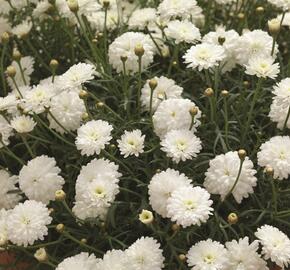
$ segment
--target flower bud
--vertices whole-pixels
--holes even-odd
[[[268,25],[269,31],[272,36],[275,36],[280,32],[281,24],[280,20],[277,19],[273,19],[268,21]]]
[[[182,261],[182,262],[186,260],[186,258],[185,254],[179,254],[179,256],[178,256],[180,261]]]
[[[229,94],[230,93],[226,90],[222,90],[221,94],[222,94],[223,97],[227,97]]]
[[[240,149],[238,152],[238,155],[241,160],[244,160],[247,155],[247,153],[244,149]]]
[[[6,70],[6,73],[9,77],[14,78],[16,74],[16,70],[15,67],[11,66],[8,66]]]
[[[192,117],[196,116],[198,113],[198,108],[194,106],[189,110],[189,111]]]
[[[236,213],[231,213],[229,214],[227,219],[229,224],[233,225],[237,223],[238,221],[238,217]]]
[[[89,118],[89,114],[86,112],[85,111],[82,115],[82,120],[85,121]]]
[[[88,92],[85,90],[81,90],[79,93],[79,97],[82,99],[84,99],[88,97]]]
[[[59,233],[63,233],[65,229],[65,225],[63,224],[58,224],[56,227],[56,231]]]
[[[214,92],[212,88],[208,88],[204,91],[204,95],[208,97],[212,97],[214,94]]]
[[[245,14],[243,13],[238,13],[238,15],[237,16],[239,20],[243,20],[245,18]]]
[[[154,218],[153,213],[151,211],[145,210],[143,209],[141,213],[139,215],[139,219],[142,223],[147,224],[151,224],[153,222]]]
[[[78,1],[76,0],[67,0],[67,4],[71,12],[75,13],[78,12],[79,8]]]
[[[249,81],[243,81],[243,83],[244,87],[248,88],[249,86]]]
[[[55,200],[58,201],[64,201],[66,197],[66,193],[62,190],[57,190],[55,193]]]
[[[39,248],[34,254],[35,259],[39,261],[39,262],[43,262],[47,261],[48,258],[45,248]]]
[[[259,5],[256,9],[256,13],[261,14],[265,13],[264,12],[264,7],[260,6]]]
[[[149,86],[152,91],[157,87],[158,83],[156,79],[154,78],[149,81]]]
[[[55,208],[49,208],[48,210],[50,215],[53,214],[55,210],[53,209]]]
[[[134,50],[136,56],[141,57],[143,56],[145,52],[144,47],[140,44],[136,45],[136,46]]]
[[[127,61],[128,57],[126,55],[122,55],[120,58],[123,63],[125,63]]]
[[[218,37],[218,41],[220,45],[223,45],[226,40],[226,38],[224,37]]]
[[[79,241],[82,242],[80,243],[87,244],[87,239],[83,238]]]
[[[4,44],[9,42],[9,38],[10,38],[9,34],[7,32],[3,32],[5,33],[2,33],[1,38],[1,40]]]
[[[268,166],[265,168],[265,172],[269,177],[273,177],[274,173],[274,171],[272,167]]]
[[[12,56],[13,60],[18,61],[16,62],[20,61],[20,60],[22,56],[21,54],[18,50],[14,50],[16,51],[13,51],[13,55]]]
[[[59,62],[55,59],[53,59],[51,60],[49,65],[52,70],[56,70],[58,68],[59,64]]]
[[[100,108],[104,106],[104,103],[102,102],[97,102],[96,105],[96,107]]]
[[[172,231],[176,232],[177,231],[180,229],[180,225],[176,224],[173,224],[171,227]]]

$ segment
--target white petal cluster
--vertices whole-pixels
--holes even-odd
[[[7,121],[1,114],[0,117],[0,133],[1,137],[0,144],[0,148],[2,148],[4,143],[5,146],[9,145],[10,141],[9,142],[9,137],[12,136],[13,132],[13,128],[11,126]]]
[[[284,10],[285,11],[290,10],[290,4],[289,0],[268,0],[269,4],[270,3],[278,8],[280,8]]]
[[[49,215],[49,211],[43,203],[30,200],[28,200],[23,203],[19,203],[15,208],[10,211],[7,219],[7,227],[9,240],[14,244],[18,245],[22,245],[26,247],[33,244],[37,240],[44,240],[44,236],[48,235],[48,230],[47,226],[51,223],[52,219]]]
[[[152,208],[155,211],[159,214],[164,218],[168,216],[167,209],[168,200],[173,192],[178,189],[182,187],[190,187],[191,180],[183,174],[181,174],[177,171],[172,169],[168,169],[156,174],[153,176],[148,187],[149,201]]]
[[[9,113],[10,114],[14,115],[16,113],[17,109],[17,105],[19,104],[19,100],[17,99],[15,94],[11,92],[7,96],[3,97],[0,97],[0,110],[1,112],[5,112],[5,111]]]
[[[56,165],[55,159],[44,155],[35,158],[29,161],[26,165],[21,168],[19,175],[19,184],[20,188],[25,194],[29,199],[39,201],[47,205],[50,201],[55,199],[55,192],[61,189],[64,184],[64,179],[59,175],[61,171]]]
[[[170,130],[161,141],[161,146],[162,146],[161,150],[165,152],[175,163],[179,163],[180,161],[184,161],[196,157],[199,152],[200,152],[202,148],[201,144],[201,140],[197,137],[189,130]]]
[[[131,155],[135,155],[137,157],[142,153],[144,152],[144,147],[145,135],[142,135],[142,134],[141,130],[137,129],[138,130],[129,131],[125,131],[123,135],[122,134],[121,139],[117,140],[119,149],[121,153],[125,158]]]
[[[172,130],[187,129],[189,130],[192,122],[192,117],[190,111],[193,107],[197,108],[194,102],[193,102],[188,99],[183,99],[171,98],[173,99],[168,99],[161,102],[153,116],[154,131],[159,137],[163,138],[168,131]],[[198,110],[192,130],[195,131],[200,124],[201,111]]]
[[[167,215],[171,220],[184,227],[187,227],[193,225],[197,225],[199,226],[207,221],[213,210],[211,206],[213,202],[210,198],[210,194],[204,189],[200,187],[181,187],[174,191],[169,198],[167,202]]]
[[[17,189],[15,185],[19,181],[18,180],[17,176],[11,176],[8,172],[4,170],[0,170],[0,209],[10,209],[16,206],[22,197],[17,193],[14,192],[18,190]]]
[[[166,77],[162,76],[160,77],[154,77],[157,83],[157,85],[153,92],[152,99],[152,107],[153,111],[155,111],[161,102],[166,99],[177,98],[181,98],[181,95],[183,91],[183,88],[177,85],[175,81]],[[151,89],[149,85],[149,79],[141,90],[141,100],[142,106],[146,108],[146,110],[150,110],[150,105]]]
[[[89,270],[95,270],[97,265],[98,260],[97,259],[94,254],[90,254],[83,252],[79,254],[65,259],[56,267],[56,270],[70,270],[74,269]]]
[[[290,136],[275,136],[266,142],[261,145],[260,150],[257,155],[258,157],[258,165],[262,167],[269,167],[273,168],[274,172],[274,178],[280,180],[287,179],[290,174]]]
[[[133,29],[144,30],[146,26],[147,26],[150,24],[154,24],[157,18],[156,13],[156,9],[152,8],[144,8],[140,9],[137,9],[134,11],[129,19],[128,23],[129,29]]]
[[[238,240],[232,240],[231,242],[227,242],[225,245],[228,251],[229,265],[229,266],[228,270],[244,269],[251,270],[268,270],[267,264],[265,260],[263,260],[258,252],[257,252],[259,248],[259,242],[256,240],[251,243],[249,243],[249,238],[247,237],[243,237],[245,238],[241,238],[237,241]]]
[[[93,218],[97,218],[104,219],[108,209],[111,203],[115,200],[115,196],[118,194],[119,190],[118,182],[121,175],[118,171],[118,166],[113,163],[108,161],[104,159],[93,159],[92,161],[82,168],[76,182],[76,189],[75,204],[73,208],[75,215],[81,219]]]
[[[100,12],[95,12],[90,15],[87,17],[93,29],[94,29],[98,31],[104,31],[105,13],[104,11],[98,11]],[[119,20],[120,22],[119,13],[116,7],[115,9],[111,9],[107,10],[106,28],[110,31],[114,30],[118,25]]]
[[[10,123],[12,128],[17,132],[20,133],[27,133],[31,132],[34,128],[36,124],[32,117],[24,115],[20,115],[22,116],[17,116],[12,119]]]
[[[82,117],[86,110],[83,100],[79,96],[76,92],[67,92],[65,91],[55,96],[51,99],[50,106],[50,111],[53,117],[49,113],[48,116],[49,123],[51,128],[57,131],[62,134],[66,133],[66,131],[73,131],[79,128],[81,123]],[[54,117],[58,121],[56,122],[53,118]]]
[[[31,31],[32,27],[32,22],[28,21],[23,21],[23,22],[17,25],[12,28],[11,32],[19,38],[21,38],[25,36]]]
[[[245,73],[249,75],[254,75],[260,78],[268,78],[275,79],[278,75],[280,71],[280,68],[279,63],[274,63],[275,59],[271,57],[263,57],[259,56],[257,57],[253,57],[249,59],[248,64],[245,65],[246,70]]]
[[[205,174],[206,176],[204,186],[211,194],[217,194],[221,195],[222,201],[229,192],[230,192],[236,181],[238,174],[240,166],[240,159],[237,152],[230,151],[225,154],[218,155],[210,161],[208,170]],[[255,187],[257,183],[257,179],[254,175],[257,173],[251,160],[247,156],[243,163],[241,172],[237,183],[232,193],[233,196],[238,203],[242,202],[243,198],[247,198],[250,194],[254,192],[253,187]]]
[[[146,69],[153,61],[153,57],[155,53],[155,46],[153,42],[149,36],[142,33],[132,32],[127,32],[118,37],[110,44],[109,49],[109,61],[113,68],[119,73],[123,72],[123,65],[121,57],[128,57],[125,63],[126,73],[134,73],[138,72],[139,68],[138,61],[138,56],[136,56],[135,51],[136,46],[142,46],[144,49],[144,54],[141,62],[142,66],[142,70]]]
[[[221,61],[223,61],[226,57],[225,51],[223,47],[219,45],[203,43],[191,47],[186,53],[183,57],[185,60],[184,62],[186,63],[188,68],[192,68],[193,69],[197,68],[199,72],[200,71],[206,69],[214,68],[215,67],[219,65]]]
[[[274,262],[279,266],[284,269],[285,266],[287,269],[290,264],[290,241],[289,237],[277,228],[269,225],[264,225],[258,229],[255,235],[260,241],[262,245],[262,252],[265,259],[270,259]]]
[[[126,270],[127,268],[127,264],[125,251],[117,250],[110,250],[105,253],[102,260],[99,260],[94,270]]]
[[[199,242],[192,246],[188,252],[187,257],[187,261],[192,270],[226,270],[229,264],[229,260],[227,255],[227,251],[225,247],[221,243],[207,239],[209,240]]]
[[[47,1],[49,0],[41,0],[43,1],[39,1],[33,11],[32,16],[42,21],[47,18],[48,18],[47,12],[52,8],[52,5]]]
[[[111,133],[113,129],[113,128],[108,122],[101,120],[92,120],[83,125],[77,130],[76,145],[78,150],[81,150],[81,154],[84,155],[91,156],[89,155],[99,154],[105,147],[109,142],[112,138]]]
[[[170,38],[174,40],[176,44],[183,42],[191,44],[195,44],[196,43],[201,39],[201,35],[199,30],[194,24],[187,20],[182,21],[176,20],[169,22],[164,30],[165,33],[168,38]]]

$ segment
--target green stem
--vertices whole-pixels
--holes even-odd
[[[0,142],[4,148],[7,152],[6,153],[12,157],[22,165],[25,165],[25,162],[20,158],[13,153],[4,143],[2,139],[0,139]]]
[[[141,96],[142,80],[142,56],[139,56],[138,59],[138,82],[137,103],[137,112],[139,116],[141,112]]]
[[[21,61],[17,61],[18,67],[19,65],[21,75],[24,85],[27,85],[27,83],[25,79],[24,73],[21,63]]]
[[[21,135],[22,140],[26,147],[29,153],[32,158],[35,158],[35,155],[32,150],[28,143],[26,138],[25,135]]]
[[[289,106],[287,115],[283,126],[283,133],[284,133],[287,127],[288,122],[290,115],[290,106]]]
[[[228,110],[227,97],[224,97],[224,110],[225,126],[225,135],[226,143],[229,149],[228,131],[229,131],[228,113]]]
[[[16,89],[20,97],[23,98],[23,96],[20,90],[19,89],[19,88],[14,77],[11,77],[11,78]]]
[[[1,56],[0,70],[2,79],[3,96],[5,97],[7,94],[7,89],[5,77],[4,68],[5,52],[6,54],[7,45],[5,42],[3,45],[3,48]]]

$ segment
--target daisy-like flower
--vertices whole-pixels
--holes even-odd
[[[34,62],[34,58],[30,56],[25,56],[20,59],[20,64],[23,71],[23,76],[22,78],[21,70],[17,62],[15,61],[14,61],[10,64],[15,68],[16,72],[14,79],[18,87],[18,88],[30,84],[30,77],[34,70],[33,66],[35,61]],[[9,76],[8,81],[10,88],[16,91],[16,88],[11,78]],[[20,93],[21,92],[23,96],[23,94],[20,89]],[[23,78],[24,76],[24,80]]]
[[[187,20],[182,21],[176,20],[169,22],[164,30],[165,33],[167,37],[173,39],[177,45],[178,44],[182,42],[193,44],[194,44],[200,40],[201,39],[201,35],[199,30],[194,24]]]
[[[211,206],[213,202],[210,199],[210,194],[204,189],[200,187],[180,187],[172,193],[170,197],[167,202],[167,215],[171,220],[184,227],[187,227],[192,225],[196,225],[200,226],[202,222],[203,223],[207,221],[213,209]]]
[[[29,245],[33,245],[36,240],[44,240],[44,236],[48,235],[48,230],[47,226],[51,223],[52,219],[49,215],[49,211],[47,207],[42,203],[31,200],[28,200],[23,203],[19,203],[15,208],[10,211],[7,220],[7,227],[9,239],[12,243],[21,246],[22,244],[25,248]]]
[[[192,121],[192,117],[190,113],[190,110],[197,107],[194,102],[193,102],[188,99],[183,99],[171,98],[173,99],[168,99],[161,102],[153,116],[154,131],[159,137],[163,138],[167,132],[171,130],[190,129]],[[198,112],[195,117],[194,122],[192,129],[193,133],[196,129],[200,124],[201,111],[198,108]]]
[[[83,252],[79,254],[65,259],[56,267],[56,270],[70,270],[74,269],[89,270],[95,270],[97,265],[98,261],[94,254],[91,254]]]
[[[93,13],[89,16],[87,16],[88,21],[89,21],[93,29],[94,29],[97,31],[104,31],[104,27],[105,15],[106,15],[104,11],[98,11],[100,12],[95,12]],[[120,20],[118,10],[116,9],[110,9],[106,11],[108,12],[107,13],[106,28],[111,31],[117,28],[119,20]]]
[[[127,269],[126,260],[126,255],[124,251],[118,250],[110,250],[112,251],[107,251],[104,255],[103,259],[98,261],[96,268],[93,270],[125,270]]]
[[[131,155],[135,155],[137,157],[142,153],[144,152],[144,147],[145,135],[142,135],[142,134],[141,130],[136,129],[138,130],[129,131],[125,131],[123,135],[122,134],[121,139],[117,140],[119,149],[121,153],[125,158]]]
[[[164,218],[168,216],[167,211],[167,204],[168,200],[173,192],[178,189],[182,187],[190,187],[191,180],[183,174],[181,174],[177,171],[172,169],[168,169],[156,174],[152,178],[148,187],[149,201],[152,208],[155,211],[159,214]]]
[[[256,240],[250,244],[248,239],[250,238],[246,237],[238,240],[239,241],[233,240],[225,244],[228,251],[229,262],[229,266],[228,270],[244,269],[251,270],[268,270],[267,263],[263,260],[258,252],[257,252],[259,248],[259,242]]]
[[[27,133],[31,132],[34,128],[36,124],[34,120],[30,116],[22,115],[21,116],[17,116],[12,119],[10,123],[11,127],[19,133]]]
[[[49,107],[51,98],[55,95],[55,89],[53,84],[49,83],[44,83],[33,87],[32,89],[27,91],[23,94],[24,98],[22,104],[26,112],[33,112],[37,114],[44,112],[46,107]]]
[[[9,93],[8,95],[4,97],[0,97],[0,111],[3,112],[7,111],[10,114],[14,115],[16,113],[17,109],[17,105],[19,104],[19,100],[18,99],[14,93]]]
[[[12,134],[13,133],[13,129],[9,123],[7,121],[1,114],[0,116],[0,136],[1,134],[0,141],[0,150],[3,146],[3,144],[7,146],[10,143],[9,138]]]
[[[58,77],[57,82],[57,86],[61,89],[68,89],[73,90],[75,89],[76,91],[80,90],[81,86],[85,83],[93,79],[96,74],[96,69],[94,68],[96,67],[91,64],[82,63],[78,63],[70,67],[65,73]]]
[[[0,209],[10,209],[16,206],[20,200],[21,196],[13,191],[17,190],[16,186],[15,186],[18,181],[18,180],[17,176],[11,176],[8,172],[4,170],[0,170]]]
[[[224,48],[222,46],[218,45],[203,43],[191,47],[186,53],[183,57],[184,58],[188,68],[192,68],[193,69],[197,68],[200,71],[204,69],[214,68],[214,67],[218,66],[220,62],[224,60],[226,56]]]
[[[282,106],[282,107],[287,109],[290,105],[290,78],[285,78],[275,86],[274,87],[273,94],[275,95],[274,99],[276,100],[278,104],[276,105]]]
[[[47,1],[49,0],[43,0],[39,2],[38,2],[35,8],[32,13],[32,16],[39,19],[41,21],[42,21],[50,16],[47,15],[47,13],[53,6]]]
[[[170,130],[165,136],[162,140],[161,143],[162,148],[160,149],[165,152],[166,152],[167,156],[171,158],[174,162],[178,163],[182,160],[183,161],[196,157],[199,152],[200,152],[202,148],[201,144],[201,140],[197,137],[189,130]]]
[[[166,99],[177,98],[181,98],[181,95],[183,91],[183,88],[177,85],[175,81],[166,77],[162,76],[160,77],[154,77],[157,83],[157,85],[153,92],[152,99],[152,109],[155,111],[161,102]],[[146,108],[146,110],[150,110],[150,105],[151,89],[149,83],[149,79],[141,90],[141,100],[142,106]]]
[[[290,145],[290,136],[275,136],[266,142],[261,145],[260,150],[257,155],[258,159],[258,165],[262,167],[269,167],[273,168],[274,172],[274,178],[280,180],[287,179],[290,174],[290,151],[289,153]]]
[[[168,19],[176,17],[188,18],[194,10],[196,8],[197,4],[196,0],[178,0],[180,1],[172,0],[164,0],[159,4],[158,8],[158,12],[163,19]]]
[[[285,234],[277,228],[269,225],[265,225],[257,229],[255,235],[260,241],[262,245],[262,252],[266,260],[269,259],[274,262],[279,266],[284,269],[285,266],[287,269],[290,262],[290,240],[286,234]]]
[[[228,255],[227,251],[223,245],[218,242],[207,239],[209,240],[199,242],[190,248],[187,255],[187,261],[192,270],[220,270],[227,269],[229,262]]]
[[[79,128],[83,115],[86,111],[86,109],[83,101],[76,92],[67,92],[65,91],[55,96],[51,99],[50,106],[50,112],[53,116],[53,117],[48,113],[48,118],[51,128],[57,131],[62,134],[66,133],[68,131],[73,131]],[[57,122],[53,119],[56,118]]]
[[[153,57],[155,53],[155,48],[153,42],[148,35],[142,34],[144,33],[127,32],[116,38],[113,43],[110,44],[109,49],[109,61],[112,66],[119,73],[123,72],[123,63],[120,57],[126,57],[127,59],[125,63],[126,73],[135,73],[139,71],[138,57],[135,53],[135,48],[138,46],[142,46],[144,49],[144,54],[141,62],[142,66],[142,70],[146,69],[153,61]]]
[[[44,155],[31,159],[26,165],[21,168],[19,175],[19,184],[20,188],[25,194],[29,199],[39,201],[47,205],[50,201],[55,199],[55,192],[63,188],[64,180],[59,174],[61,170],[57,167],[55,159]]]
[[[285,11],[289,10],[290,8],[290,1],[288,0],[268,0],[269,4],[270,3],[278,8],[280,8],[284,10]]]
[[[221,199],[223,200],[230,190],[231,190],[235,183],[238,175],[240,164],[240,159],[237,152],[230,152],[223,154],[219,155],[209,162],[209,168],[205,174],[206,176],[204,184],[205,188],[212,194],[217,194],[221,195]],[[253,187],[255,187],[257,182],[257,178],[255,177],[256,171],[252,162],[247,156],[243,163],[241,172],[239,178],[238,182],[232,192],[232,194],[236,201],[239,203],[250,194],[254,192]]]
[[[88,122],[79,128],[77,132],[76,142],[77,150],[81,150],[81,154],[84,155],[91,156],[89,155],[99,154],[101,150],[103,150],[112,138],[111,133],[113,129],[113,128],[108,122],[101,120],[93,120]]]
[[[281,104],[278,99],[274,99],[271,105],[270,109],[269,116],[272,121],[277,123],[277,128],[281,129],[281,131],[284,127],[284,125],[288,115],[289,107],[288,105],[288,108],[282,105]],[[286,125],[287,128],[290,128],[290,118],[288,118]]]
[[[146,26],[155,22],[157,18],[156,14],[156,10],[153,8],[145,8],[141,9],[137,9],[134,11],[129,19],[128,23],[129,29],[133,29],[144,30]]]
[[[250,75],[254,75],[260,78],[268,78],[275,79],[278,75],[280,71],[280,68],[279,63],[274,63],[275,59],[271,57],[262,57],[258,56],[260,57],[254,57],[249,59],[249,61],[247,65],[245,65],[246,70],[246,74]]]
[[[28,21],[23,21],[22,23],[18,25],[13,27],[11,31],[11,32],[19,38],[22,38],[26,36],[31,31],[32,27],[32,22]]]
[[[150,237],[142,237],[131,245],[125,252],[127,259],[127,263],[126,265],[128,270],[158,270],[162,269],[164,265],[163,263],[165,259],[162,254],[162,249],[161,251],[160,245],[154,238]]]

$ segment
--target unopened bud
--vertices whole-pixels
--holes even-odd
[[[179,230],[180,229],[180,225],[176,224],[173,224],[171,227],[172,231],[174,231],[174,232]]]
[[[236,213],[231,213],[229,214],[227,219],[229,224],[233,225],[237,223],[238,221],[238,217]]]
[[[65,225],[63,224],[58,224],[56,227],[56,231],[59,233],[63,233],[65,229]]]
[[[140,44],[136,46],[134,50],[134,51],[136,55],[136,56],[141,57],[143,56],[145,52],[144,47]]]
[[[259,14],[265,13],[264,12],[264,7],[260,6],[256,8],[256,12]]]
[[[230,93],[226,90],[222,90],[221,94],[222,94],[223,97],[227,97],[229,94]]]
[[[59,62],[55,59],[53,59],[51,60],[49,65],[51,69],[56,70],[58,68],[59,64]]]
[[[240,149],[238,152],[238,155],[241,160],[244,160],[247,155],[247,153],[244,149]]]
[[[151,211],[145,210],[143,209],[141,213],[139,215],[139,219],[142,223],[147,224],[151,224],[153,222],[154,218],[153,213]]]
[[[273,177],[274,173],[274,171],[272,167],[268,166],[267,166],[265,170],[265,172],[268,176]]]
[[[97,102],[96,105],[96,107],[100,108],[104,106],[104,103],[102,102]]]
[[[272,36],[275,36],[280,32],[281,24],[280,20],[277,19],[273,19],[268,21],[268,25],[269,31]]]
[[[84,99],[88,97],[88,92],[85,90],[81,90],[79,93],[79,97],[82,99]]]
[[[85,121],[89,118],[89,114],[86,112],[85,111],[82,115],[82,120]]]
[[[190,113],[193,117],[197,115],[198,113],[198,108],[194,106],[189,110]]]
[[[78,1],[76,0],[67,0],[67,4],[71,12],[76,13],[78,12],[79,8]]]
[[[9,77],[14,78],[16,74],[16,70],[14,66],[8,66],[6,70],[6,73]]]
[[[80,243],[87,244],[87,239],[83,238],[79,241],[82,242]]]
[[[226,40],[226,38],[224,37],[218,37],[218,41],[220,45],[223,45]]]
[[[178,256],[180,261],[182,261],[182,262],[186,260],[186,258],[185,254],[179,254],[179,256]]]
[[[16,51],[13,51],[13,55],[12,56],[13,60],[18,61],[16,62],[20,61],[20,60],[22,56],[21,54],[18,50],[14,50]]]
[[[204,95],[208,97],[210,97],[214,95],[214,92],[212,88],[208,88],[204,91]]]
[[[35,259],[39,261],[39,262],[43,262],[47,261],[48,258],[45,248],[39,248],[34,254]]]
[[[128,58],[126,55],[122,55],[120,58],[122,62],[126,62]]]
[[[156,79],[154,78],[149,81],[149,86],[152,91],[157,87],[158,83]]]
[[[62,190],[57,190],[55,193],[55,200],[58,201],[64,201],[66,197],[66,193]]]
[[[245,14],[243,13],[238,13],[238,16],[237,14],[238,19],[243,20],[245,18]]]
[[[1,41],[4,43],[8,43],[9,41],[10,36],[9,35],[7,32],[3,32],[5,33],[2,33],[1,37]]]

